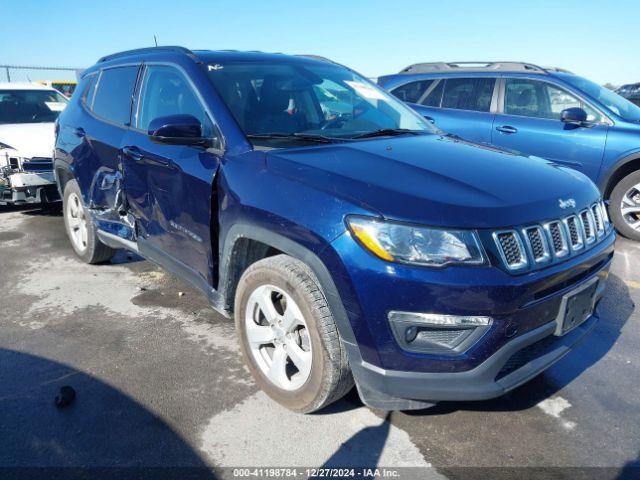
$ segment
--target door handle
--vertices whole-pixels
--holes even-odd
[[[82,127],[78,127],[74,129],[73,132],[77,137],[81,138],[85,137],[86,133],[84,129]]]
[[[137,162],[141,162],[143,160],[144,156],[143,154],[137,147],[133,146],[125,146],[122,150],[124,154],[133,160]]]
[[[496,127],[496,130],[502,133],[509,134],[513,134],[517,133],[518,130],[515,128],[511,126],[498,126],[500,127]]]

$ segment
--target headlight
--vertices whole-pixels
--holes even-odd
[[[449,264],[484,264],[485,260],[480,244],[475,233],[471,231],[433,228],[383,221],[366,217],[352,216],[347,218],[347,223],[351,232],[364,247],[377,256],[387,261],[430,266],[443,266]]]

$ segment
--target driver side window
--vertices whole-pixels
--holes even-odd
[[[136,116],[136,127],[146,132],[152,120],[159,117],[178,114],[190,114],[201,122],[203,137],[213,137],[213,124],[203,107],[199,99],[182,73],[173,67],[167,66],[152,65],[146,67],[142,84],[142,90]]]
[[[546,82],[526,79],[516,79],[512,78],[506,80],[504,107],[504,113],[508,115],[514,115],[537,118],[560,120],[562,111],[569,108],[583,108],[587,113],[587,120],[591,122],[598,122],[602,120],[600,114],[588,105],[568,92]]]

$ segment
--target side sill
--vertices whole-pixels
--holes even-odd
[[[219,292],[212,288],[204,278],[191,268],[182,262],[171,257],[164,252],[148,242],[143,238],[138,238],[138,252],[141,256],[187,282],[207,296],[209,302],[213,309],[227,318],[232,317],[224,307],[224,300]]]
[[[189,267],[183,263],[172,258],[162,251],[140,238],[135,242],[101,230],[97,230],[97,234],[99,239],[107,246],[118,249],[123,248],[139,255],[163,269],[184,280],[205,294],[212,308],[227,318],[231,317],[230,313],[224,308],[224,303],[222,297],[219,292],[214,289],[199,275]]]
[[[130,240],[125,239],[113,234],[106,232],[102,230],[97,230],[97,235],[101,242],[108,246],[112,248],[122,248],[126,249],[135,253],[139,253],[138,245],[134,242]]]

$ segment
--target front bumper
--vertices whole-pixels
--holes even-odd
[[[0,191],[0,204],[15,204],[48,203],[61,200],[60,199],[56,186],[53,172],[17,172],[9,174],[6,178],[9,185]]]
[[[423,408],[440,401],[463,401],[486,400],[500,396],[525,383],[551,366],[572,350],[595,326],[600,317],[597,311],[580,325],[562,337],[553,336],[557,323],[551,322],[525,334],[508,343],[477,367],[469,371],[453,373],[435,373],[394,371],[381,369],[365,362],[352,363],[353,374],[362,400],[371,407],[391,410],[400,409]],[[357,357],[359,353],[354,345],[346,344],[350,358]],[[602,297],[602,285],[596,302]]]
[[[611,233],[592,249],[569,260],[536,272],[514,277],[495,268],[442,270],[412,269],[381,262],[361,254],[362,249],[350,248],[349,238],[342,238],[333,244],[345,255],[340,255],[346,270],[342,275],[335,275],[353,332],[353,341],[342,341],[348,353],[354,378],[363,401],[372,407],[390,409],[422,408],[439,401],[482,400],[497,397],[527,381],[549,367],[572,349],[593,328],[599,317],[598,310],[581,325],[563,336],[554,336],[567,297],[599,280],[598,288],[593,297],[596,304],[602,298],[612,258],[615,234]],[[475,344],[461,352],[433,354],[412,352],[401,349],[391,332],[386,314],[392,310],[463,315],[485,315],[494,318],[493,325]],[[354,296],[346,296],[350,288]]]

